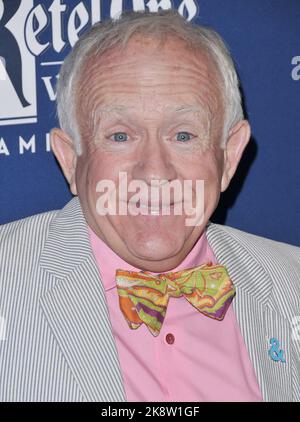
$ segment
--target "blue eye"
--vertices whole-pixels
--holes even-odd
[[[192,136],[190,133],[186,132],[179,132],[178,134],[177,132],[176,140],[181,142],[185,142],[191,140]]]
[[[111,135],[113,136],[113,140],[117,142],[123,142],[128,140],[128,135],[126,133],[122,132],[118,132]]]

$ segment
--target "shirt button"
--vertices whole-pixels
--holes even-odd
[[[172,344],[175,342],[175,338],[173,334],[170,333],[166,335],[166,342],[171,345]]]

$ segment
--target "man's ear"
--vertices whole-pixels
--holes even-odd
[[[241,158],[245,148],[248,143],[250,139],[251,131],[250,126],[247,120],[241,120],[231,129],[228,136],[227,143],[224,150],[224,166],[221,184],[221,192],[226,190],[236,170]]]
[[[77,160],[77,156],[73,142],[67,134],[62,130],[58,128],[53,128],[50,133],[50,137],[51,147],[55,156],[56,157],[67,180],[70,186],[70,189],[73,194],[77,196],[77,190],[75,177],[75,173]]]

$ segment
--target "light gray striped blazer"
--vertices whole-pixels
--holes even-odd
[[[86,224],[77,198],[73,198],[62,210],[41,214],[3,226],[0,231],[0,314],[1,318],[0,363],[0,401],[126,401],[114,338],[112,332],[104,293],[95,261],[90,247]],[[208,240],[219,262],[226,265],[237,289],[233,305],[265,401],[300,401],[300,248],[259,237],[228,227],[209,223],[207,230]],[[279,340],[281,349],[285,352],[285,363],[272,360],[268,353],[272,336]]]

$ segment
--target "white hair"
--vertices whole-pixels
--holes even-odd
[[[221,148],[225,147],[229,131],[236,123],[244,118],[239,87],[239,82],[233,61],[228,49],[219,34],[210,28],[188,22],[174,9],[162,10],[155,13],[146,11],[126,11],[116,19],[109,19],[94,25],[80,37],[74,47],[65,59],[60,70],[57,88],[57,110],[60,127],[73,139],[77,154],[81,154],[80,132],[76,121],[77,89],[77,83],[87,60],[92,54],[100,55],[115,47],[123,48],[127,45],[133,35],[140,34],[153,37],[162,41],[166,36],[173,36],[182,40],[190,47],[196,50],[205,51],[215,64],[220,81],[224,112],[223,121],[223,135],[221,141]]]

